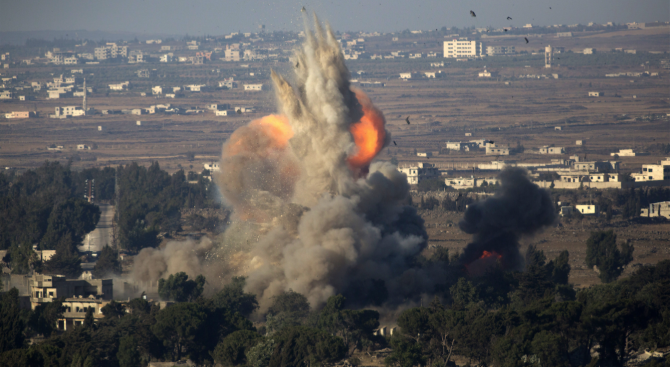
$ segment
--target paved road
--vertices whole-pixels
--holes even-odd
[[[115,208],[113,205],[105,204],[98,204],[101,211],[101,216],[99,221],[95,230],[86,235],[82,246],[77,247],[81,251],[101,251],[105,245],[112,245],[113,241],[113,234],[112,223],[115,212]]]

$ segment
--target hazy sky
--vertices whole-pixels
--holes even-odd
[[[79,29],[92,30],[201,35],[205,34],[218,35],[236,31],[253,32],[263,23],[267,30],[299,30],[300,8],[304,6],[332,24],[334,29],[342,31],[391,31],[439,28],[443,26],[519,26],[529,23],[540,25],[582,23],[666,21],[670,20],[670,2],[666,0],[404,0],[234,0],[41,0],[0,0],[0,31],[69,30]],[[476,19],[469,16],[469,10],[476,11]],[[507,21],[506,16],[511,16],[513,20]]]

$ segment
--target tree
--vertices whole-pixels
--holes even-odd
[[[233,277],[232,281],[212,297],[215,305],[220,308],[225,308],[234,312],[238,312],[245,317],[249,317],[254,310],[258,308],[258,303],[254,294],[246,293],[243,291],[246,279],[245,277]]]
[[[105,319],[118,319],[122,317],[126,314],[125,307],[124,305],[113,300],[104,306],[101,310],[105,317]]]
[[[81,267],[81,261],[77,254],[69,250],[67,245],[62,245],[56,250],[56,254],[47,261],[44,262],[42,266],[42,271],[44,274],[55,275],[63,275],[69,278],[78,278],[83,271]],[[67,236],[62,238],[67,241]]]
[[[203,292],[205,281],[205,277],[201,275],[198,275],[195,280],[188,280],[188,275],[183,272],[169,275],[168,280],[162,279],[159,280],[158,288],[158,292],[161,298],[165,300],[171,300],[177,302],[188,302],[197,299]]]
[[[162,341],[173,361],[181,359],[183,353],[189,354],[197,349],[196,338],[202,330],[207,316],[205,311],[200,305],[193,303],[177,303],[160,311],[156,316],[156,322],[151,328],[156,337]]]
[[[304,326],[290,326],[276,333],[273,337],[277,343],[268,365],[270,367],[283,367],[309,365],[319,365],[324,362],[331,363],[340,359],[345,356],[345,346],[340,338],[332,336],[326,332],[316,329],[309,328]]]
[[[245,365],[247,361],[246,353],[253,347],[255,346],[262,337],[256,331],[244,330],[239,330],[228,335],[222,342],[218,344],[212,355],[214,357],[214,361],[225,366]]]
[[[599,277],[603,283],[609,283],[617,279],[623,271],[625,266],[633,260],[634,246],[624,243],[620,244],[621,250],[617,247],[616,241],[617,237],[612,230],[607,231],[602,231],[592,232],[587,242],[586,261],[587,266],[592,267],[597,266],[600,273]]]
[[[119,362],[119,367],[135,367],[140,365],[140,356],[135,339],[132,335],[127,335],[120,338],[119,348],[116,356]]]
[[[51,302],[38,304],[30,315],[27,325],[34,332],[43,335],[48,338],[57,327],[58,320],[62,318],[62,315],[66,308],[62,304],[63,298],[57,299]]]
[[[421,366],[425,365],[425,359],[422,354],[421,348],[414,340],[400,336],[393,336],[390,343],[393,351],[390,355],[386,357],[384,361],[385,365],[390,366],[408,367]]]
[[[290,290],[281,293],[280,295],[273,297],[273,302],[268,310],[267,321],[267,327],[271,330],[279,330],[287,326],[298,325],[308,316],[310,310],[310,306],[305,296],[299,293]]]
[[[109,246],[105,245],[102,250],[100,255],[92,272],[93,277],[99,279],[104,278],[108,276],[117,276],[121,275],[121,266],[118,260],[118,253]]]
[[[0,354],[10,350],[22,347],[25,338],[24,333],[25,322],[19,304],[19,291],[15,288],[13,288],[3,295],[0,304]]]

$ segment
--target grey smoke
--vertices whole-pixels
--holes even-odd
[[[287,117],[294,134],[285,150],[277,149],[270,155],[261,152],[245,155],[244,164],[230,164],[216,180],[227,202],[238,203],[254,214],[245,220],[241,215],[233,216],[233,222],[223,236],[224,253],[213,251],[219,258],[228,257],[231,248],[240,248],[245,264],[237,267],[241,274],[248,276],[246,290],[257,295],[262,310],[267,308],[273,296],[290,289],[306,296],[313,307],[318,308],[332,295],[344,293],[353,305],[396,304],[434,289],[434,277],[413,265],[414,258],[425,248],[427,236],[422,219],[408,204],[409,186],[405,176],[389,163],[373,162],[367,170],[356,171],[349,166],[346,158],[357,150],[348,128],[362,116],[362,108],[349,84],[349,76],[340,47],[328,25],[324,30],[315,16],[315,33],[306,28],[305,42],[295,53],[297,67],[292,82],[273,71],[272,77],[280,111]],[[296,164],[294,179],[275,186],[271,184],[283,170],[276,167],[289,167]],[[254,147],[262,146],[262,134],[249,134],[249,138],[259,138],[258,142],[248,143]],[[221,166],[237,158],[227,156],[225,143]],[[267,168],[244,172],[246,166]],[[390,141],[390,133],[386,132],[384,146]],[[253,184],[249,179],[260,181]]]
[[[519,238],[524,235],[530,235],[554,223],[556,219],[556,212],[548,190],[542,189],[530,181],[527,170],[521,168],[511,167],[503,170],[499,176],[500,189],[494,196],[469,206],[459,224],[460,228],[465,232],[473,235],[473,242],[468,244],[460,258],[462,264],[470,264],[481,256],[484,251],[494,251],[501,255],[503,267],[508,270],[523,270],[524,260],[519,251]]]

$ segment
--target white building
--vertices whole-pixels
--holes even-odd
[[[598,206],[596,205],[589,204],[587,205],[576,205],[575,208],[577,211],[584,215],[596,215],[596,217],[599,213]]]
[[[403,173],[407,176],[408,183],[414,185],[428,179],[434,178],[439,176],[438,169],[432,164],[419,162],[415,165],[400,168],[399,166],[398,170]]]
[[[432,153],[430,152],[417,152],[417,156],[420,157],[425,157],[427,158],[432,157]]]
[[[486,78],[490,78],[492,75],[490,71],[489,73],[486,69],[482,72],[479,72],[478,76],[481,78],[483,77]]]
[[[204,165],[204,169],[208,170],[211,172],[219,172],[220,170],[219,163],[217,162],[213,162],[209,163],[205,163]]]
[[[486,55],[490,56],[499,55],[515,54],[515,46],[487,46],[486,49]]]
[[[216,110],[215,112],[215,116],[230,116],[235,114],[235,111],[231,110],[227,110],[223,109],[225,110]]]
[[[595,91],[590,91],[592,92],[588,92],[588,96],[591,97],[599,97],[604,95],[604,93],[603,92]]]
[[[564,148],[562,147],[555,147],[545,146],[539,149],[540,153],[541,154],[564,154],[565,152]]]
[[[161,86],[156,86],[152,87],[152,94],[155,95],[161,95],[163,92],[163,90]]]
[[[453,39],[450,41],[444,41],[444,58],[477,58],[483,56],[483,47],[482,42],[478,41],[468,41],[467,38],[461,38],[457,39]]]
[[[65,107],[55,107],[55,114],[51,116],[53,116],[57,118],[64,118],[70,116],[75,117],[80,116],[84,116],[85,112],[82,107],[76,106],[67,106]]]
[[[398,78],[406,80],[408,79],[411,79],[413,73],[409,72],[410,73],[402,73],[398,74],[401,76]]]
[[[662,201],[664,202],[650,203],[648,208],[641,208],[641,216],[650,217],[664,217],[670,220],[670,201]]]
[[[585,55],[589,54],[593,54],[596,53],[596,49],[594,48],[586,48],[583,50],[583,54]]]
[[[445,178],[445,185],[450,186],[456,189],[465,189],[491,185],[498,185],[498,178],[477,178],[473,177],[467,178],[459,177],[461,178]]]
[[[114,84],[110,84],[108,85],[110,90],[119,91],[121,91],[129,88],[129,82],[127,81],[125,82]]]
[[[636,156],[636,153],[632,150],[634,149],[619,149],[621,150],[617,153],[610,153],[611,156],[620,156],[618,157],[630,156],[628,157]]]
[[[631,176],[636,182],[643,181],[651,181],[670,180],[670,157],[665,160],[658,163],[660,164],[646,164],[642,165],[641,173],[632,173]]]
[[[263,89],[263,84],[244,84],[244,91],[262,91]]]
[[[462,142],[458,141],[460,142],[446,142],[446,149],[451,150],[464,151],[468,151],[477,149],[479,146],[477,142]]]
[[[499,147],[495,146],[486,146],[486,155],[509,155],[510,153],[509,148],[505,148]]]
[[[78,144],[77,146],[77,150],[89,150],[92,149],[88,146],[84,144]]]

